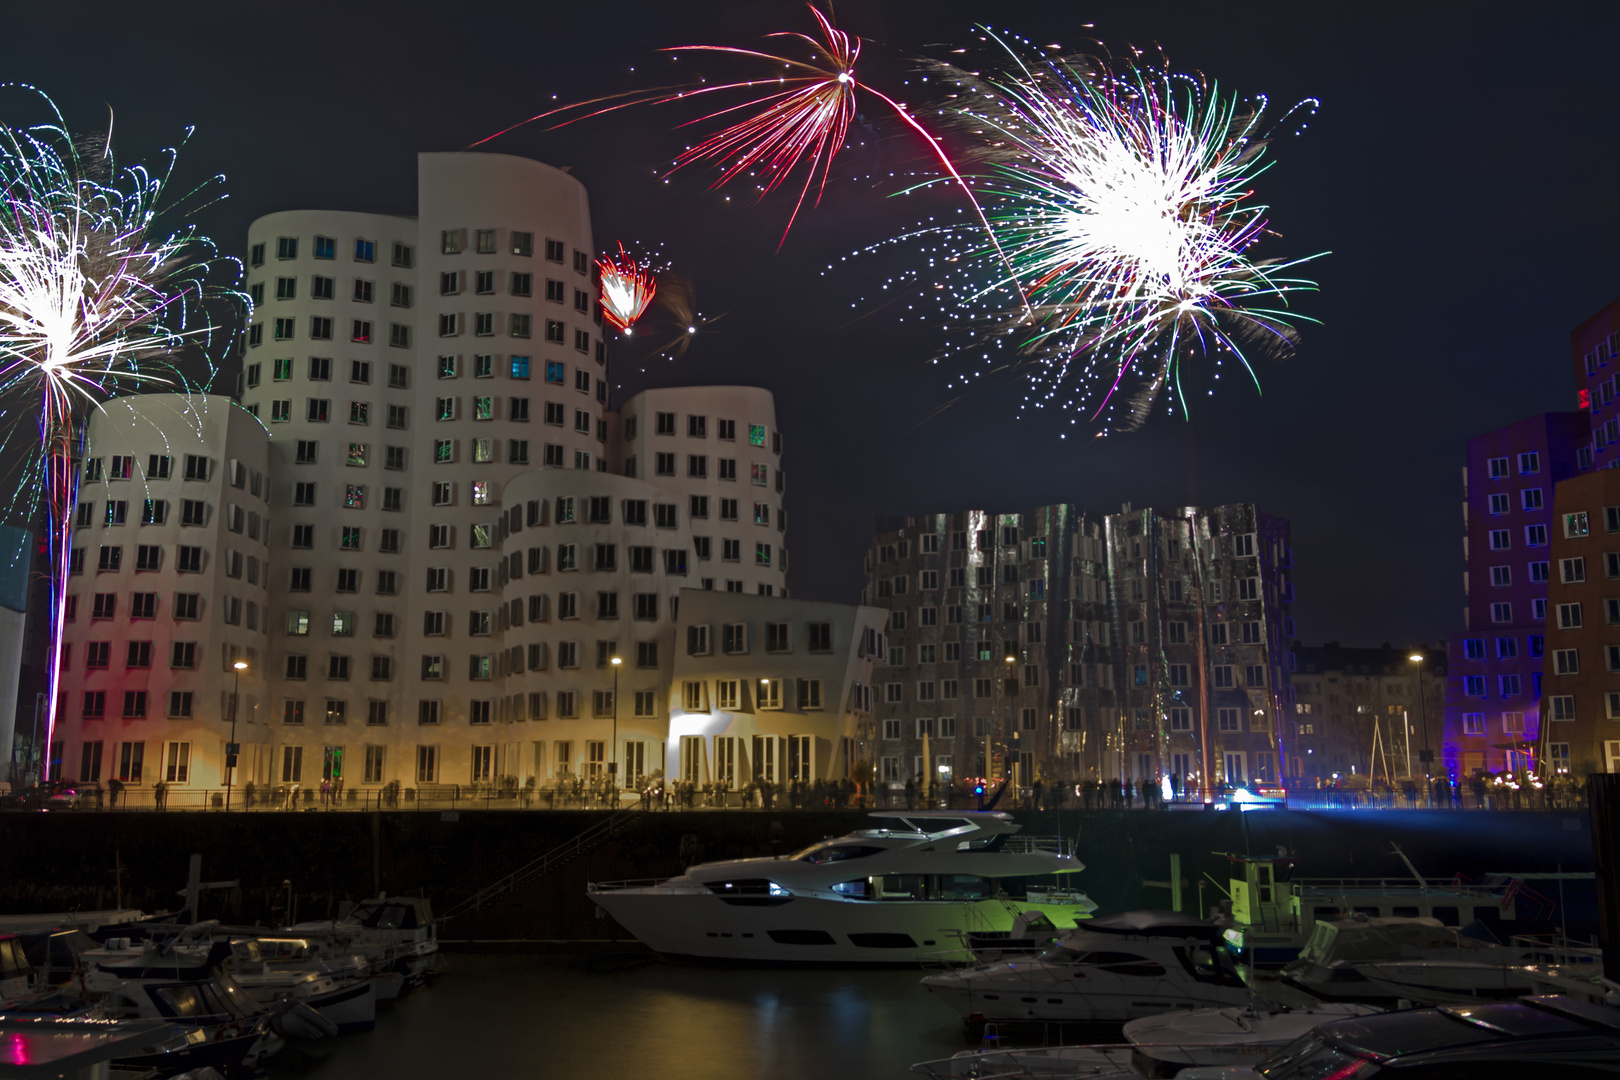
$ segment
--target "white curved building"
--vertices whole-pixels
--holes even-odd
[[[619,413],[618,470],[684,494],[694,540],[695,575],[706,589],[765,596],[786,596],[787,549],[786,544],[785,475],[781,467],[783,435],[776,426],[773,396],[766,390],[752,387],[679,387],[645,391],[628,401]]]
[[[218,788],[224,784],[224,748],[229,734],[238,659],[249,664],[241,679],[236,740],[242,744],[238,783],[268,769],[270,728],[263,720],[269,682],[260,663],[268,653],[273,571],[266,542],[271,533],[267,439],[254,418],[225,396],[154,394],[113,400],[91,415],[87,429],[67,600],[60,741],[50,757],[62,777],[150,786],[160,780],[183,787]]]
[[[419,155],[419,217],[311,210],[269,214],[249,226],[247,287],[252,299],[235,424],[209,452],[216,460],[247,459],[264,501],[246,510],[262,551],[246,555],[261,595],[244,599],[252,718],[267,747],[242,763],[255,783],[313,788],[338,777],[352,790],[398,781],[406,788],[599,773],[618,761],[630,777],[664,767],[679,590],[727,591],[781,604],[787,595],[782,441],[770,392],[745,386],[648,390],[611,412],[608,344],[604,341],[586,191],[566,170],[494,153]],[[185,426],[159,422],[123,426],[117,418],[175,409],[158,396],[118,400],[91,425],[91,457],[155,454]],[[100,671],[69,677],[70,692],[134,682]],[[210,417],[231,411],[224,399],[208,398]],[[235,645],[236,623],[211,639]],[[217,786],[218,768],[189,782]],[[622,699],[614,709],[614,654]],[[99,503],[85,529],[101,530]]]

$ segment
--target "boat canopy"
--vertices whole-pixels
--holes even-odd
[[[1087,920],[1076,929],[1085,932],[1096,932],[1125,935],[1215,939],[1220,937],[1221,929],[1211,922],[1190,917],[1183,913],[1146,909],[1120,913]]]

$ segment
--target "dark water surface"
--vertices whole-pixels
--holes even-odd
[[[903,1079],[914,1062],[947,1056],[967,1047],[960,1019],[920,987],[921,970],[717,969],[618,957],[580,958],[514,954],[450,954],[437,984],[380,1010],[374,1031],[311,1044],[292,1044],[270,1062],[272,1080],[374,1077],[461,1080],[543,1077],[646,1077],[658,1080],[754,1078]]]

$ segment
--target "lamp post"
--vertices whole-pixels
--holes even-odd
[[[225,804],[225,812],[229,812],[235,771],[239,749],[236,739],[236,723],[238,707],[240,675],[248,666],[245,661],[237,660],[233,665],[235,673],[234,677],[231,710],[231,732],[226,751],[227,790]]]
[[[622,662],[621,656],[611,656],[614,678],[613,703],[613,744],[610,752],[609,773],[610,788],[614,793],[614,801],[616,806],[616,794],[618,782],[617,769],[617,718],[619,673]]]
[[[1010,654],[1004,657],[1004,661],[1007,666],[1005,676],[1003,680],[1003,698],[1008,696],[1005,692],[1005,682],[1016,677],[1012,675],[1017,657]],[[1017,739],[1017,728],[1010,708],[1009,711],[1008,728],[1013,731],[1013,738]],[[1004,763],[1003,776],[1003,786],[1011,780],[1011,769],[1006,766],[1010,763]]]
[[[1432,781],[1431,772],[1433,757],[1429,742],[1429,734],[1426,717],[1426,705],[1423,692],[1423,667],[1426,656],[1420,652],[1414,652],[1408,656],[1409,661],[1417,665],[1418,679],[1418,692],[1420,708],[1420,722],[1423,728],[1423,749],[1419,757],[1425,768],[1425,785],[1427,801],[1432,807]]]

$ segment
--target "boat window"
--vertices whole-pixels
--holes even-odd
[[[970,875],[941,875],[939,879],[939,895],[941,899],[956,900],[976,900],[983,899],[993,894],[989,881],[982,877]]]
[[[767,879],[739,879],[734,881],[714,882],[707,883],[708,889],[713,893],[721,895],[771,895],[772,883]]]
[[[1500,916],[1500,913],[1496,907],[1474,907],[1473,912],[1473,920],[1483,922],[1489,922],[1494,920]]]
[[[12,938],[0,942],[0,975],[12,975],[30,970],[30,966],[24,956],[19,938]]]
[[[1340,909],[1334,906],[1315,906],[1313,909],[1313,915],[1314,919],[1319,921],[1336,919],[1340,913]]]
[[[928,875],[908,874],[890,874],[872,879],[876,895],[872,898],[880,900],[920,900],[931,899]]]
[[[1162,977],[1166,972],[1162,965],[1145,959],[1139,958],[1137,962],[1114,962],[1101,965],[1102,969],[1111,973],[1125,976],[1142,977]]]
[[[919,834],[926,831],[910,820],[898,817],[884,817],[882,818],[874,818],[871,831],[905,833]]]
[[[1460,925],[1460,917],[1459,908],[1452,906],[1433,906],[1431,910],[1431,916],[1445,925],[1454,927]]]
[[[1349,1053],[1308,1034],[1274,1054],[1256,1067],[1256,1071],[1267,1080],[1322,1080],[1331,1076],[1335,1080],[1357,1080],[1374,1075],[1378,1070],[1377,1063]]]
[[[1396,906],[1392,908],[1392,915],[1396,917],[1407,917],[1414,918],[1420,915],[1419,908],[1415,906]]]
[[[364,912],[358,911],[354,914],[360,918],[362,926],[375,929],[417,929],[417,924],[413,908],[409,905],[397,904],[384,904]]]
[[[841,896],[853,899],[870,899],[869,880],[864,878],[834,884],[831,890]]]
[[[870,856],[884,850],[881,846],[845,844],[837,844],[829,846],[812,846],[797,854],[792,858],[816,864],[823,864]]]
[[[1172,950],[1188,973],[1201,982],[1217,985],[1244,986],[1243,981],[1231,964],[1229,954],[1223,949],[1217,950],[1209,945],[1177,946]]]
[[[158,998],[168,1006],[168,1012],[177,1017],[198,1017],[212,1014],[203,997],[200,986],[175,986],[158,989]]]
[[[1376,906],[1362,905],[1357,905],[1352,908],[1354,913],[1366,915],[1371,918],[1379,917],[1380,913],[1380,909]]]

